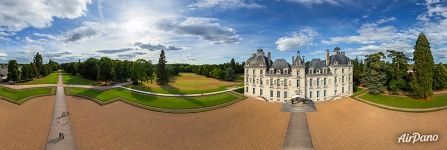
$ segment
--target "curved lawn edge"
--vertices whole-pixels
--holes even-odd
[[[104,102],[95,98],[88,96],[76,94],[71,94],[68,87],[67,86],[65,90],[66,95],[71,96],[73,96],[85,98],[94,102],[101,106],[113,103],[117,101],[120,101],[133,106],[148,110],[160,112],[165,113],[173,113],[178,114],[191,113],[195,113],[209,111],[225,107],[236,103],[245,99],[246,99],[246,97],[237,93],[231,92],[227,93],[232,94],[237,97],[236,99],[220,104],[206,107],[189,109],[171,109],[155,107],[141,104],[134,102],[129,101],[131,100],[126,100],[125,98],[119,97],[120,96],[111,99]]]
[[[51,88],[51,92],[48,94],[43,94],[35,95],[24,98],[20,100],[14,100],[7,97],[1,96],[0,95],[0,99],[5,101],[19,105],[20,105],[31,99],[39,97],[48,96],[50,96],[55,95],[56,91],[56,87],[44,87],[47,88]],[[19,89],[15,89],[9,88],[12,90],[18,91],[22,90],[35,89],[33,88]],[[8,88],[7,86],[6,88]]]
[[[366,92],[352,97],[354,99],[367,104],[377,107],[381,108],[395,111],[408,112],[413,112],[417,113],[430,112],[442,110],[447,109],[447,106],[438,107],[426,108],[420,108],[416,109],[412,108],[403,108],[390,106],[376,103],[360,98],[363,94],[366,94]]]

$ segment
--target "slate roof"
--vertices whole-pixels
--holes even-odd
[[[335,61],[339,62],[338,63],[338,65],[348,65],[350,61],[350,59],[346,56],[341,54],[338,54],[330,56],[330,65],[334,65]]]
[[[281,70],[286,68],[290,70],[290,66],[286,60],[284,59],[276,59],[272,66],[273,69],[277,70]]]

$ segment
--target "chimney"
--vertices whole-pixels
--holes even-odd
[[[295,60],[295,56],[292,56],[292,64],[296,63],[294,62]]]
[[[268,57],[270,61],[271,59],[271,52],[268,52]]]
[[[256,53],[254,53],[253,52],[252,57],[255,57],[256,55]]]
[[[329,55],[329,51],[330,50],[326,49],[326,65],[329,65],[330,64]]]
[[[305,64],[305,56],[302,56],[302,59]]]

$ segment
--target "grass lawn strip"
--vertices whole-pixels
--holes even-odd
[[[85,85],[92,85],[96,82],[91,80],[90,80],[83,77],[79,75],[74,75],[66,73],[63,73],[63,80],[64,84],[68,84]]]
[[[58,77],[58,73],[56,72],[54,72],[45,77],[37,79],[35,79],[31,81],[21,83],[17,83],[20,85],[24,85],[41,84],[57,84]]]
[[[218,105],[225,104],[232,101],[244,98],[242,96],[228,92],[214,95],[207,96],[193,97],[169,97],[149,95],[134,92],[120,88],[116,88],[103,91],[91,89],[77,88],[68,88],[69,94],[70,95],[85,97],[96,100],[103,104],[106,104],[120,99],[127,103],[129,102],[145,106],[158,108],[165,109],[180,110],[185,109],[197,109],[215,106]]]
[[[225,81],[209,78],[191,73],[180,73],[179,75],[170,79],[170,83],[166,85],[158,85],[154,82],[152,83],[148,82],[141,86],[131,85],[127,87],[139,90],[152,92],[156,93],[171,94],[178,94],[182,93],[187,94],[196,94],[207,93],[225,90],[229,87],[235,86],[239,86],[243,85],[242,81],[232,82]]]
[[[380,95],[374,95],[367,93],[354,97],[354,98],[360,101],[379,107],[392,110],[410,112],[424,112],[435,111],[445,109],[447,108],[447,95],[441,94],[443,95],[436,95],[430,100],[417,100],[413,98],[405,96]]]
[[[4,87],[1,87],[0,85],[0,99],[3,99],[10,102],[18,104],[21,104],[27,100],[33,98],[42,96],[53,95],[55,94],[55,87],[49,87],[33,88],[23,89],[17,90]]]

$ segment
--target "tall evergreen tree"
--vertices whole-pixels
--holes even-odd
[[[109,58],[107,57],[103,57],[99,60],[98,65],[99,69],[98,74],[98,79],[102,80],[106,82],[106,86],[108,83],[108,81],[113,80],[115,77],[115,73],[113,65],[113,61]]]
[[[8,64],[8,77],[7,75],[8,81],[17,82],[19,81],[20,74],[16,60],[10,60]]]
[[[41,55],[37,52],[34,58],[33,62],[36,68],[37,74],[36,72],[36,77],[40,77],[43,76],[43,60]]]
[[[238,69],[236,67],[236,65],[235,60],[232,58],[230,62],[230,67],[234,70]]]
[[[412,81],[412,85],[411,86],[413,90],[415,95],[420,98],[425,98],[429,97],[433,95],[433,90],[432,90],[434,63],[432,54],[430,48],[430,44],[426,37],[423,33],[420,33],[416,42],[416,44],[414,47],[415,51],[413,52],[414,60],[414,66],[413,68],[415,73],[414,74],[415,78],[411,78],[415,80],[416,81]]]
[[[157,79],[156,80],[157,84],[162,85],[164,85],[168,83],[169,81],[168,72],[167,74],[166,67],[166,61],[164,49],[163,51],[162,49],[160,55],[156,69],[156,75]]]
[[[361,83],[360,79],[361,80],[364,68],[363,67],[363,61],[359,60],[357,56],[352,62],[353,66],[353,81],[355,85],[356,86],[360,84]]]
[[[366,56],[365,63],[364,71],[362,77],[362,81],[368,89],[368,92],[372,94],[378,94],[384,91],[385,89],[385,85],[387,77],[384,71],[385,62],[382,59],[386,56],[381,52],[369,55]]]
[[[436,66],[434,73],[433,82],[433,89],[439,90],[447,88],[447,70],[445,66],[441,63],[440,64]]]

